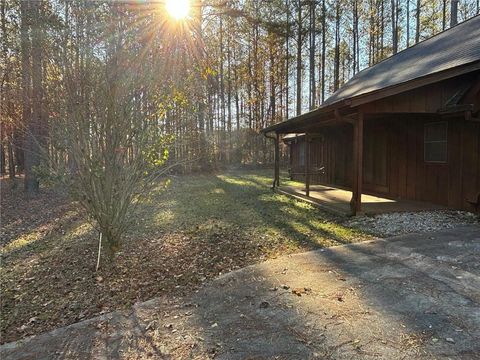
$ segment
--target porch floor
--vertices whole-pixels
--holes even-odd
[[[305,196],[305,187],[287,186],[280,186],[276,191],[305,200],[328,211],[341,215],[351,215],[350,202],[352,195],[351,191],[333,187],[320,185],[310,185],[310,197]],[[366,214],[370,215],[377,214],[395,212],[410,212],[445,209],[443,206],[425,202],[406,200],[395,200],[364,194],[362,194],[362,211],[358,214]]]

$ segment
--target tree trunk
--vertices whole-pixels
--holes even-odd
[[[406,20],[407,21],[406,28],[406,48],[408,48],[410,44],[410,0],[407,0]]]
[[[451,0],[451,16],[450,27],[457,25],[458,21],[458,0]]]
[[[297,84],[296,93],[296,115],[299,116],[302,111],[302,50],[302,7],[301,0],[298,0],[297,26],[298,33],[297,36],[297,65],[296,86]]]
[[[276,122],[276,95],[275,90],[276,92],[275,81],[275,70],[274,72],[275,64],[275,60],[274,47],[273,38],[270,42],[270,47],[269,51],[270,63],[270,102],[271,116],[271,120],[270,124],[266,124],[268,125],[272,124]]]
[[[417,0],[416,11],[416,28],[415,43],[418,43],[420,40],[420,23],[421,5],[421,0]]]
[[[286,10],[287,14],[286,18],[287,23],[285,43],[286,43],[286,59],[285,64],[286,62],[285,79],[285,109],[286,117],[288,120],[289,116],[289,83],[290,69],[289,65],[290,59],[290,51],[289,47],[290,33],[290,7],[289,0],[286,0]]]
[[[392,49],[394,55],[398,52],[397,31],[396,9],[396,4],[395,0],[391,0],[391,11],[392,31]]]
[[[385,7],[384,0],[381,0],[381,13],[380,32],[380,59],[383,60],[384,58],[384,45],[385,25]]]
[[[6,169],[5,152],[3,143],[0,142],[0,176],[2,176],[6,173]]]
[[[357,74],[358,68],[358,58],[359,60],[358,51],[358,18],[358,0],[353,0],[353,27],[352,25],[353,33],[353,66],[352,71],[353,69],[353,75]]]
[[[334,69],[334,91],[338,90],[339,88],[340,63],[340,4],[338,1],[336,4],[335,28],[335,42]]]
[[[4,36],[2,39],[2,57],[6,71],[3,79],[2,80],[2,85],[0,96],[0,101],[6,105],[2,112],[2,114],[10,119],[14,118],[14,106],[10,85],[10,66],[8,45],[6,21],[6,4],[5,0],[1,0],[1,29]],[[8,134],[5,134],[5,127],[0,127],[0,135],[6,136],[7,144],[9,171],[10,178],[15,178],[15,169],[13,151],[12,143],[13,139],[12,132],[12,126],[9,126]],[[1,155],[1,174],[5,174],[5,150],[2,142]],[[4,139],[0,139],[1,142]]]
[[[232,108],[231,110],[232,104],[232,84],[231,77],[232,79],[231,70],[231,45],[230,38],[231,28],[229,25],[227,33],[227,121],[228,141],[227,158],[227,162],[231,162],[231,155],[233,146],[232,145]]]
[[[446,14],[447,0],[443,0],[442,9],[442,30],[445,30],[446,28]]]
[[[322,0],[322,44],[321,65],[321,88],[322,90],[321,95],[321,99],[322,103],[324,102],[325,98],[325,76],[326,44],[326,7],[325,0]]]
[[[27,127],[27,132],[32,122],[31,105],[31,74],[30,49],[31,45],[30,38],[31,17],[30,12],[30,1],[26,0],[20,2],[21,20],[20,34],[21,36],[21,60],[22,82],[22,126]],[[30,154],[26,152],[27,139],[24,137],[24,146],[23,144],[25,159],[25,165],[31,166],[30,163]],[[31,171],[29,167],[29,176]]]
[[[14,179],[15,177],[15,169],[14,156],[12,142],[11,138],[9,137],[7,146],[8,154],[9,173],[9,177],[10,179]]]
[[[44,138],[44,126],[43,111],[42,107],[43,103],[42,64],[43,53],[42,50],[42,22],[40,18],[41,12],[40,7],[42,3],[34,1],[30,4],[32,12],[32,61],[32,118],[27,127],[26,143],[25,148],[27,157],[25,167],[25,189],[28,194],[34,194],[38,192],[39,188],[39,180],[35,172],[35,168],[41,164],[41,157],[42,147],[45,143]]]
[[[315,67],[315,62],[316,42],[315,19],[315,10],[316,8],[314,0],[311,0],[310,5],[310,21],[309,26],[310,26],[309,30],[310,42],[310,55],[309,59],[310,71],[310,87],[309,106],[310,110],[314,109],[316,105],[316,90]]]

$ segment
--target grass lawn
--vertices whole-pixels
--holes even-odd
[[[116,309],[127,308],[136,302],[160,296],[183,296],[199,287],[202,283],[220,274],[263,260],[285,254],[369,239],[368,235],[341,225],[340,220],[310,205],[271,191],[271,171],[242,172],[238,171],[213,175],[172,176],[168,186],[161,185],[151,195],[151,200],[141,205],[130,230],[125,237],[122,249],[111,262],[105,254],[100,272],[94,273],[99,235],[84,221],[76,204],[46,188],[37,198],[27,201],[19,189],[13,190],[7,180],[2,180],[2,267],[0,271],[2,296],[1,321],[2,342],[7,342],[85,319]]]

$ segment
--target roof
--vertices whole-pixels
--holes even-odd
[[[332,104],[341,100],[372,92],[415,79],[474,62],[480,60],[480,14],[470,19],[400,52],[374,65],[359,72],[329,98],[322,105]]]
[[[319,108],[301,115],[276,124],[262,130],[264,132],[289,129],[318,117],[334,109],[345,105],[354,99],[375,93],[376,94],[384,92],[385,97],[393,94],[385,90],[394,88],[399,85],[409,83],[415,80],[428,78],[440,73],[448,73],[452,70],[463,67],[468,71],[480,69],[480,15],[478,15],[415,45],[403,50],[396,54],[374,65],[359,72],[324,102]],[[474,68],[467,67],[474,63]]]

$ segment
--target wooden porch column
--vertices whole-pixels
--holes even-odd
[[[306,196],[309,196],[310,190],[310,136],[307,134],[305,134],[305,186]]]
[[[352,198],[350,203],[351,207],[351,212],[354,217],[357,213],[361,211],[361,198],[362,194],[363,174],[363,132],[364,114],[360,111],[358,115],[357,121],[353,125],[353,165]]]
[[[274,167],[274,188],[280,186],[279,178],[279,168],[280,158],[279,160],[280,154],[280,149],[279,145],[280,141],[280,137],[279,133],[276,133],[275,140],[275,149],[274,154],[275,160],[274,158],[275,163]]]

